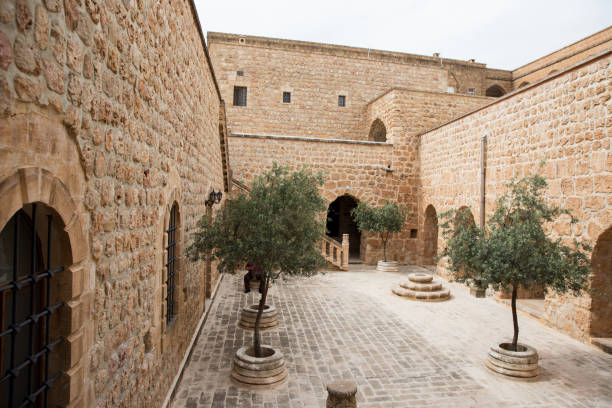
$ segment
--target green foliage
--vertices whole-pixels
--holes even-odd
[[[406,208],[386,199],[386,204],[379,208],[373,207],[364,202],[360,202],[357,207],[352,210],[351,214],[356,223],[359,230],[380,234],[383,243],[384,255],[384,261],[387,261],[386,254],[386,246],[390,234],[396,232],[400,232],[405,222],[406,214]]]
[[[280,273],[312,275],[324,261],[316,246],[324,230],[323,217],[325,204],[318,191],[318,187],[323,183],[322,175],[314,175],[304,170],[289,174],[287,169],[274,164],[273,169],[255,180],[249,196],[242,194],[236,199],[228,200],[223,208],[217,212],[212,222],[205,216],[199,221],[193,243],[188,250],[189,257],[193,260],[209,258],[219,260],[219,271],[232,273],[249,262],[261,266],[266,278],[277,279]]]
[[[442,215],[444,222],[441,226],[446,243],[446,247],[441,255],[448,257],[450,270],[460,282],[470,278],[480,278],[489,283],[506,290],[511,289],[513,293],[513,315],[515,327],[514,346],[518,335],[518,324],[516,318],[516,292],[518,287],[522,286],[528,289],[535,286],[561,293],[571,292],[577,295],[588,286],[588,279],[590,272],[590,265],[588,253],[592,250],[589,245],[574,240],[571,246],[564,245],[561,239],[552,239],[545,233],[545,226],[563,215],[569,217],[572,223],[577,221],[568,211],[547,203],[543,196],[547,184],[544,178],[536,174],[523,178],[519,181],[513,180],[507,185],[507,192],[497,200],[497,207],[484,230],[468,222],[469,210],[464,211],[452,210]]]

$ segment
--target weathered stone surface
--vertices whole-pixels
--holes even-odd
[[[32,102],[36,101],[40,98],[41,92],[41,87],[39,83],[30,80],[21,76],[19,76],[14,79],[14,84],[16,93],[19,98],[23,101],[28,102]]]
[[[347,381],[337,381],[327,384],[328,397],[326,401],[326,408],[357,408],[356,394],[357,392],[357,387],[355,383]]]
[[[39,45],[40,49],[44,50],[48,47],[50,24],[48,14],[44,7],[40,4],[36,6],[35,21],[35,28],[34,37],[37,44]]]
[[[0,31],[0,68],[5,69],[9,67],[12,62],[12,48],[9,37],[2,31]]]
[[[28,29],[32,26],[32,17],[31,12],[26,0],[17,0],[15,10],[16,22],[17,26],[20,31],[24,31]]]
[[[14,48],[14,52],[15,64],[22,72],[34,75],[38,75],[40,71],[39,62],[40,57],[34,42],[23,34],[20,34],[16,36]]]

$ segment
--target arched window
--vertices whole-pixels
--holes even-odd
[[[492,85],[492,86],[486,89],[485,95],[491,97],[499,97],[503,96],[506,92],[505,91],[501,86],[497,85]]]
[[[376,119],[372,124],[370,129],[369,136],[369,140],[377,142],[386,142],[386,128],[384,124],[380,119]]]
[[[179,219],[178,204],[175,202],[172,207],[169,216],[168,227],[166,231],[167,236],[166,257],[166,322],[167,326],[176,316],[177,309],[175,304],[177,296],[176,289],[177,275],[177,238]]]
[[[435,209],[432,205],[428,205],[425,212],[423,244],[423,265],[434,265],[437,254],[438,234],[438,224],[437,213]]]
[[[17,407],[26,406],[45,407],[50,406],[50,391],[61,374],[53,362],[59,360],[51,356],[63,339],[53,317],[64,303],[58,299],[57,284],[52,281],[55,275],[63,271],[62,262],[71,262],[65,251],[68,239],[60,219],[53,210],[41,203],[27,204],[16,212],[0,232],[0,401],[2,407]]]

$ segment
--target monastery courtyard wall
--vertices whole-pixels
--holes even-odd
[[[204,311],[206,283],[210,287],[214,276],[205,276],[205,264],[185,261],[183,253],[196,222],[205,211],[204,203],[211,189],[220,190],[229,183],[224,177],[221,133],[223,129],[221,101],[192,4],[184,1],[149,1],[12,0],[0,4],[0,229],[23,207],[22,220],[33,216],[33,202],[41,213],[51,215],[56,236],[47,243],[45,230],[37,229],[42,249],[52,244],[51,263],[65,262],[66,269],[52,278],[51,300],[63,303],[50,324],[54,335],[66,337],[51,353],[51,375],[60,369],[63,373],[51,388],[49,406],[92,407],[161,407]],[[167,230],[175,222],[173,317],[166,319],[169,251],[172,241]],[[171,219],[173,204],[177,210]]]
[[[480,197],[480,160],[481,136],[487,134],[486,155],[486,204],[487,216],[492,214],[495,199],[503,192],[506,183],[514,176],[520,177],[532,172],[539,172],[548,179],[547,199],[570,210],[579,221],[572,226],[567,218],[561,218],[549,227],[552,238],[560,237],[568,244],[573,239],[590,242],[600,251],[600,257],[593,256],[594,270],[592,288],[604,293],[577,298],[551,294],[546,297],[545,321],[576,337],[612,333],[612,285],[610,281],[610,230],[612,226],[612,182],[611,119],[612,105],[610,98],[612,71],[612,51],[608,50],[588,60],[493,102],[471,113],[420,135],[421,184],[419,207],[419,223],[422,229],[427,229],[426,212],[431,205],[437,215],[451,208],[470,206],[477,223],[479,219]],[[542,160],[547,160],[540,172],[537,168]]]

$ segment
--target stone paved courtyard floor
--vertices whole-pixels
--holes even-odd
[[[325,407],[326,383],[337,380],[350,380],[358,383],[358,407],[608,407],[612,407],[612,356],[551,329],[523,313],[519,314],[520,333],[519,340],[536,348],[540,356],[541,375],[535,380],[521,380],[504,377],[490,371],[484,364],[489,344],[512,337],[511,309],[490,299],[477,299],[470,296],[467,288],[460,284],[448,283],[453,297],[447,302],[417,302],[395,296],[389,290],[410,273],[423,269],[415,266],[400,267],[400,273],[378,273],[370,266],[351,265],[351,272],[331,272],[313,277],[278,281],[270,290],[268,303],[276,306],[280,314],[280,328],[263,333],[263,342],[281,350],[284,354],[289,374],[288,382],[271,391],[252,391],[237,387],[230,380],[232,360],[236,349],[253,341],[251,333],[238,327],[239,313],[243,306],[256,303],[258,296],[241,293],[241,276],[225,276],[174,397],[172,408],[228,407]]]

